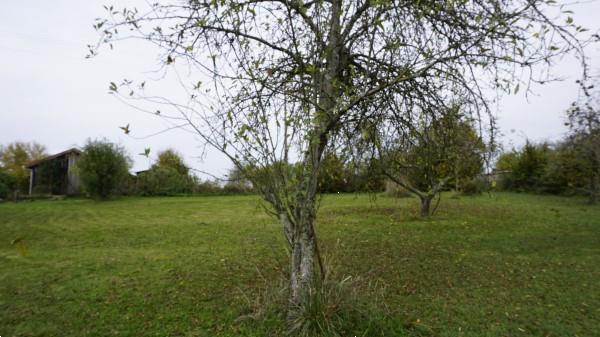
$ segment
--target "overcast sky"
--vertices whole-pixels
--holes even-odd
[[[144,137],[165,129],[164,122],[128,107],[107,93],[108,82],[117,82],[124,78],[141,79],[148,77],[158,80],[160,76],[153,71],[160,67],[154,51],[144,44],[128,42],[115,45],[115,51],[105,51],[93,59],[85,59],[87,52],[86,45],[97,41],[97,34],[92,27],[95,18],[104,16],[103,5],[111,1],[85,0],[3,0],[0,16],[0,145],[16,141],[36,141],[46,146],[51,154],[72,147],[82,146],[87,138],[105,137],[126,147],[135,161],[134,171],[148,168],[150,160],[137,154],[149,146],[154,154],[162,149],[173,148],[181,152],[190,166],[219,175],[224,175],[229,167],[227,160],[211,150],[201,159],[200,141],[191,134],[176,130],[150,137]],[[523,94],[502,98],[497,111],[504,144],[520,145],[527,138],[537,141],[559,139],[566,131],[563,125],[564,112],[577,95],[576,80],[581,73],[576,60],[568,58],[555,65],[555,73],[565,78],[563,82],[534,87],[536,94],[526,99]],[[592,1],[573,7],[575,21],[594,31],[600,30],[600,2]],[[600,70],[600,48],[596,45],[588,51],[595,74]],[[131,136],[126,136],[118,127],[130,124]],[[118,8],[135,1],[113,1]]]

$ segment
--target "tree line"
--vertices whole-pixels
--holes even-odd
[[[535,143],[528,141],[519,149],[513,149],[500,154],[495,166],[497,179],[497,186],[499,190],[567,195],[584,195],[588,197],[591,204],[597,203],[598,195],[600,168],[599,162],[600,156],[600,129],[597,128],[590,133],[574,133],[562,140],[553,143],[545,142]]]

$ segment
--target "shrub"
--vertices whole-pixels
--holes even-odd
[[[194,185],[193,189],[194,187],[193,193],[204,194],[222,193],[222,189],[218,182],[214,181],[207,180],[205,181],[197,181]]]
[[[237,167],[233,167],[229,172],[227,176],[228,182],[223,186],[222,190],[224,193],[233,194],[238,194],[250,193],[254,191],[253,185],[249,179],[245,176],[245,172]],[[261,171],[260,176],[264,175]],[[256,172],[255,170],[251,172]]]
[[[480,176],[469,180],[462,184],[461,189],[461,193],[464,195],[476,195],[480,194],[489,190],[489,184],[488,180],[484,177]]]
[[[109,142],[105,140],[88,141],[77,165],[82,185],[85,191],[93,197],[105,199],[115,194],[128,176],[128,171],[131,161],[123,147]]]
[[[16,189],[17,185],[17,179],[13,176],[1,169],[0,170],[0,199],[5,199],[11,196],[12,192]]]
[[[141,195],[150,196],[155,196],[160,195],[165,196],[189,193],[193,192],[194,183],[192,178],[189,175],[180,173],[176,168],[168,167],[154,166],[153,168],[143,173],[138,176],[138,191]]]
[[[169,196],[183,194],[189,194],[195,192],[198,179],[189,173],[189,169],[184,162],[182,155],[172,149],[168,149],[159,153],[156,161],[149,170],[141,172],[135,178],[135,193],[147,196]]]
[[[189,169],[185,163],[181,154],[173,149],[168,149],[159,153],[157,160],[153,167],[160,167],[164,168],[168,167],[174,169],[178,173],[183,176],[187,176],[189,173]]]
[[[588,182],[586,174],[587,167],[585,162],[577,152],[571,140],[566,140],[553,145],[545,144],[534,144],[527,142],[523,148],[502,154],[496,164],[496,170],[503,173],[499,176],[499,188],[503,190],[522,191],[543,193],[566,194],[581,193]]]
[[[342,158],[341,158],[335,154],[329,154],[323,157],[320,169],[320,173],[318,177],[318,189],[320,193],[333,193],[346,192],[350,190],[349,182],[350,178],[350,175]]]

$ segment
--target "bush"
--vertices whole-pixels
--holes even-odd
[[[534,144],[527,142],[525,146],[521,149],[502,154],[496,164],[496,170],[503,173],[499,176],[499,188],[504,190],[559,194],[568,194],[581,193],[589,181],[586,174],[587,170],[586,164],[575,149],[575,144],[568,140],[551,145],[547,144]]]
[[[13,176],[8,173],[3,171],[4,170],[0,170],[0,199],[4,199],[9,198],[17,186],[17,179]]]
[[[179,194],[192,193],[194,188],[194,181],[189,175],[180,173],[178,170],[172,167],[167,167],[155,166],[151,169],[138,175],[138,193],[147,196],[170,196]]]
[[[469,180],[462,184],[461,188],[461,193],[464,195],[478,195],[489,190],[489,184],[488,180],[484,177],[480,176]]]
[[[318,189],[319,193],[362,192],[380,192],[385,190],[385,180],[379,170],[376,161],[372,160],[354,161],[346,159],[334,153],[330,153],[323,158],[318,179]]]
[[[129,175],[128,171],[131,161],[123,147],[117,145],[104,140],[88,141],[77,165],[82,185],[85,191],[93,197],[105,199],[115,194],[119,189]]]
[[[218,182],[214,181],[212,181],[206,180],[208,181],[201,182],[199,181],[194,184],[194,188],[193,193],[202,194],[206,194],[221,193],[222,189]]]
[[[181,154],[171,148],[158,153],[156,161],[149,170],[139,173],[135,180],[135,192],[145,196],[170,196],[184,194],[190,194],[197,191],[198,179],[189,173],[190,170],[185,163]]]
[[[351,189],[349,185],[350,175],[342,158],[334,154],[325,155],[322,161],[318,178],[318,189],[320,193],[332,193],[347,192]]]
[[[173,149],[168,149],[159,153],[157,160],[153,167],[170,168],[174,169],[178,173],[183,176],[187,176],[189,173],[189,168],[185,163],[181,154]]]
[[[245,176],[246,172],[245,172],[239,168],[234,166],[234,168],[230,170],[227,176],[228,182],[222,187],[222,192],[229,194],[241,194],[252,193],[254,190],[253,185],[249,179]],[[263,175],[262,171],[259,175]],[[250,169],[247,166],[246,169]],[[251,170],[249,171],[257,173]]]

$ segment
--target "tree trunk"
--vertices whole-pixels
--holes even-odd
[[[299,234],[294,240],[292,247],[290,279],[290,305],[288,313],[288,318],[292,319],[303,311],[303,306],[310,298],[310,292],[315,284],[315,261],[316,239],[313,224],[313,219],[308,218],[303,220],[297,224],[298,229],[296,233]]]
[[[430,213],[431,202],[433,198],[432,196],[428,195],[424,196],[422,196],[420,197],[421,203],[421,207],[420,211],[421,217],[425,217],[423,218],[429,217]]]
[[[293,225],[285,211],[280,211],[279,214],[279,218],[283,228],[284,235],[287,241],[290,246],[290,248],[293,248]]]
[[[342,6],[342,0],[331,0],[331,15],[329,23],[328,42],[323,54],[326,58],[326,66],[323,71],[315,74],[315,91],[318,101],[313,122],[314,131],[310,133],[309,139],[310,143],[303,162],[303,171],[299,193],[296,198],[294,213],[294,228],[292,236],[292,245],[288,318],[290,321],[302,314],[311,298],[311,290],[315,288],[316,283],[315,266],[315,257],[319,257],[314,225],[316,214],[316,199],[318,178],[322,155],[327,145],[329,134],[337,119],[335,109],[340,90],[337,83],[340,83],[340,60],[342,52],[341,28]]]

